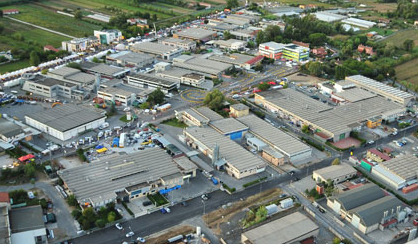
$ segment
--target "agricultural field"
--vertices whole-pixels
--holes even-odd
[[[21,61],[11,62],[6,64],[0,65],[0,74],[2,74],[13,71],[28,67],[30,66],[29,61],[30,60],[23,60]]]
[[[315,0],[281,0],[279,1],[271,0],[266,2],[276,2],[282,4],[289,4],[287,5],[294,4],[314,4],[318,6],[327,7],[333,6],[327,3],[323,3]],[[254,2],[262,3],[265,1],[263,0],[255,0]]]
[[[393,35],[383,40],[384,43],[391,42],[396,46],[399,47],[401,47],[404,41],[408,39],[414,40],[415,47],[416,46],[418,46],[418,30],[416,29],[411,29],[407,30],[401,30],[397,32]]]
[[[418,65],[418,59],[414,59],[412,60],[395,67],[396,75],[398,80],[402,81],[406,81],[414,85],[418,85],[418,69],[416,68]]]
[[[67,34],[73,36],[78,37],[82,37],[86,35],[92,35],[94,29],[100,29],[103,27],[101,25],[75,19],[71,17],[59,14],[50,9],[40,6],[36,4],[20,4],[11,6],[3,7],[0,9],[10,9],[12,8],[17,9],[22,12],[12,16],[15,18],[24,21],[47,28]]]
[[[386,36],[390,35],[394,33],[394,31],[389,29],[385,29],[374,27],[369,29],[365,32],[367,33],[368,32],[374,31],[378,33],[379,35]]]
[[[366,9],[375,10],[379,12],[386,12],[396,10],[397,6],[397,3],[379,3],[375,0],[354,0],[354,2],[356,2],[359,4],[363,4],[367,6]]]

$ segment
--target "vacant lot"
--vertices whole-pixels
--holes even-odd
[[[71,17],[59,14],[51,10],[38,5],[32,4],[21,4],[10,6],[0,8],[2,9],[18,9],[21,13],[12,16],[14,18],[44,27],[64,33],[70,35],[78,37],[82,37],[86,35],[92,35],[94,29],[101,29],[102,27],[101,25],[89,23],[81,20],[77,20]]]
[[[418,65],[418,59],[414,59],[401,65],[395,67],[396,75],[399,81],[400,80],[404,80],[415,85],[418,85],[418,69],[416,68]]]
[[[416,29],[412,29],[408,30],[402,30],[397,32],[393,35],[389,37],[383,41],[384,43],[391,42],[395,44],[396,46],[400,47],[403,43],[405,40],[409,39],[414,40],[415,47],[416,46],[418,46],[418,30]]]

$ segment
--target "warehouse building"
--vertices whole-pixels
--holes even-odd
[[[0,117],[0,140],[4,141],[6,143],[12,143],[20,140],[24,138],[25,137],[25,133],[21,126],[18,125],[4,118]]]
[[[266,143],[272,148],[285,155],[288,161],[293,162],[300,161],[311,157],[312,149],[307,145],[302,142],[298,139],[282,131],[263,120],[254,115],[246,115],[248,116],[238,117],[237,120],[249,127],[249,132],[259,139]]]
[[[175,33],[173,33],[173,37],[175,38],[191,40],[191,41],[195,41],[198,43],[210,41],[216,37],[216,33],[215,31],[207,30],[199,28],[191,28],[187,29],[184,29]]]
[[[262,56],[253,56],[244,54],[234,53],[233,54],[225,55],[212,55],[207,58],[211,60],[220,62],[234,65],[237,68],[249,70],[255,67],[257,64],[261,63],[264,57]]]
[[[398,190],[403,188],[403,187],[417,183],[418,167],[418,158],[413,155],[403,155],[380,163],[372,168],[372,174],[394,189]]]
[[[195,73],[203,75],[209,78],[217,78],[223,73],[228,70],[232,68],[231,64],[224,63],[203,58],[204,57],[196,57],[188,55],[182,55],[173,59],[173,66],[176,67],[189,70]]]
[[[209,24],[201,25],[201,29],[202,28],[218,32],[218,33],[221,32],[222,33],[226,31],[232,31],[240,28],[240,26],[235,24],[228,23],[223,21],[223,19],[210,19],[208,23]]]
[[[235,118],[242,117],[248,115],[249,115],[249,107],[241,103],[236,104],[230,105],[230,116]]]
[[[193,71],[188,70],[180,68],[169,68],[171,69],[164,70],[156,73],[156,75],[160,77],[178,81],[180,84],[197,87],[201,87],[202,85],[205,81],[205,76],[199,74],[193,73]]]
[[[93,85],[96,79],[94,75],[86,73],[83,72],[78,69],[71,68],[69,67],[64,66],[50,71],[48,71],[48,77],[54,78],[57,79],[83,87],[85,87]]]
[[[125,69],[118,67],[104,64],[104,63],[83,62],[79,64],[83,70],[88,73],[96,75],[96,74],[102,76],[100,77],[110,79],[117,78],[121,78],[125,76],[125,75],[129,73],[129,69]]]
[[[246,41],[251,41],[255,40],[256,36],[258,32],[259,31],[248,29],[237,29],[239,30],[230,31],[231,36],[232,36],[236,39]]]
[[[392,227],[405,218],[405,215],[401,213],[405,206],[402,202],[395,197],[387,194],[375,184],[370,183],[359,187],[346,191],[335,196],[329,197],[327,200],[327,205],[335,212],[352,224],[355,228],[359,229],[362,233],[367,234],[379,228],[385,228]]]
[[[165,79],[155,75],[138,73],[139,74],[129,75],[127,77],[127,84],[131,86],[136,87],[154,89],[160,88],[164,93],[168,93],[179,88],[180,87],[180,83],[174,80],[171,80]]]
[[[319,20],[326,22],[335,22],[348,18],[347,16],[342,15],[334,13],[333,13],[326,11],[320,11],[312,14]]]
[[[295,212],[279,219],[275,220],[252,229],[244,232],[241,235],[241,244],[280,244],[301,243],[305,240],[318,237],[319,231],[319,226],[306,216],[299,212]],[[306,242],[309,243],[314,243],[312,242]]]
[[[89,206],[93,207],[97,210],[108,203],[121,200],[126,202],[130,200],[159,192],[162,190],[179,189],[183,184],[183,176],[178,166],[168,154],[163,150],[159,148],[151,148],[146,150],[135,152],[128,154],[114,154],[100,158],[94,162],[73,168],[57,171],[65,185],[76,198],[79,204],[84,207]]]
[[[379,95],[391,100],[392,101],[399,103],[406,106],[414,97],[412,94],[405,92],[377,81],[366,77],[361,75],[356,75],[352,76],[346,77],[346,81],[354,83],[358,87]]]
[[[347,18],[343,20],[340,22],[347,24],[357,26],[361,28],[365,28],[368,29],[373,27],[377,23],[370,21],[364,20],[356,18]]]
[[[44,221],[43,216],[43,211],[40,205],[39,205],[25,207],[15,208],[10,211],[9,219],[10,223],[11,234],[10,238],[12,244],[31,244],[48,243],[47,232]]]
[[[201,126],[208,125],[210,121],[214,121],[221,120],[224,118],[222,116],[207,107],[193,107],[189,109],[188,109],[178,112],[176,110],[176,118],[185,123],[186,125],[191,126]]]
[[[118,30],[114,29],[111,29],[107,30],[94,30],[94,36],[97,37],[102,45],[111,44],[112,42],[116,42],[122,39],[122,32]]]
[[[105,122],[106,116],[95,111],[82,106],[77,106],[69,104],[61,105],[33,114],[25,115],[25,123],[35,128],[60,140],[65,141],[77,136],[81,133],[88,130],[97,128]]]
[[[343,163],[339,165],[333,165],[317,170],[313,171],[313,179],[318,183],[324,182],[328,182],[328,180],[331,180],[334,184],[338,184],[352,178],[357,175],[357,170],[356,170],[348,164]]]
[[[220,134],[212,128],[205,126],[207,127],[188,127],[183,130],[183,134],[186,138],[185,140],[188,145],[193,148],[200,151],[211,159],[214,167],[218,169],[224,169],[229,175],[239,179],[265,171],[266,163],[256,156],[242,147],[237,143],[227,137]]]
[[[128,51],[121,51],[121,52],[108,55],[106,58],[107,62],[116,65],[118,65],[126,67],[136,67],[141,68],[148,65],[153,64],[155,60],[155,57],[150,56],[146,54],[140,53],[136,53]]]
[[[378,96],[352,103],[347,104],[342,106],[332,107],[314,99],[300,92],[290,89],[283,89],[281,90],[260,92],[255,94],[255,103],[277,114],[279,117],[291,120],[295,124],[300,126],[304,125],[308,125],[310,129],[315,132],[320,132],[326,140],[335,142],[350,136],[351,131],[359,130],[364,123],[369,119],[380,117],[379,119],[392,122],[405,113],[405,109],[403,106]]]
[[[136,95],[134,91],[117,87],[109,86],[111,87],[101,88],[97,91],[97,97],[100,98],[104,99],[105,101],[116,102],[120,102],[122,106],[127,106],[131,105],[136,98]]]
[[[132,46],[131,47],[131,51],[138,53],[143,53],[155,56],[164,60],[171,60],[175,57],[180,56],[184,49],[180,48],[171,46],[157,43],[149,42],[140,42],[142,43],[137,43]]]
[[[331,100],[337,103],[351,103],[360,101],[375,97],[377,96],[377,95],[362,89],[356,87],[354,88],[346,89],[340,92],[333,92],[331,95]]]
[[[187,40],[176,38],[164,38],[166,39],[159,40],[159,43],[170,46],[183,49],[184,50],[195,50],[197,45],[195,41]]]
[[[231,140],[235,140],[239,139],[240,140],[248,130],[248,127],[237,120],[233,118],[227,118],[223,119],[220,119],[215,121],[211,121],[209,122],[209,126],[216,130],[219,133],[225,136],[228,136]]]
[[[245,41],[234,39],[230,39],[226,40],[215,40],[211,41],[211,44],[216,47],[219,47],[220,49],[235,50],[233,51],[243,50],[246,46],[247,43]]]

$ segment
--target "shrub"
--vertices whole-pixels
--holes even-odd
[[[99,219],[95,221],[95,225],[100,228],[101,228],[105,227],[105,223],[106,224],[104,220],[100,219]]]
[[[223,188],[227,189],[230,193],[234,193],[236,190],[236,188],[230,188],[229,186],[224,183],[222,183]]]
[[[256,184],[265,180],[266,178],[267,180],[267,177],[263,177],[261,178],[256,180],[243,184],[244,189],[245,188]]]

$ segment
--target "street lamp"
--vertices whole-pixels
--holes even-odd
[[[205,201],[203,200],[201,200],[203,204],[203,215],[205,215]]]

